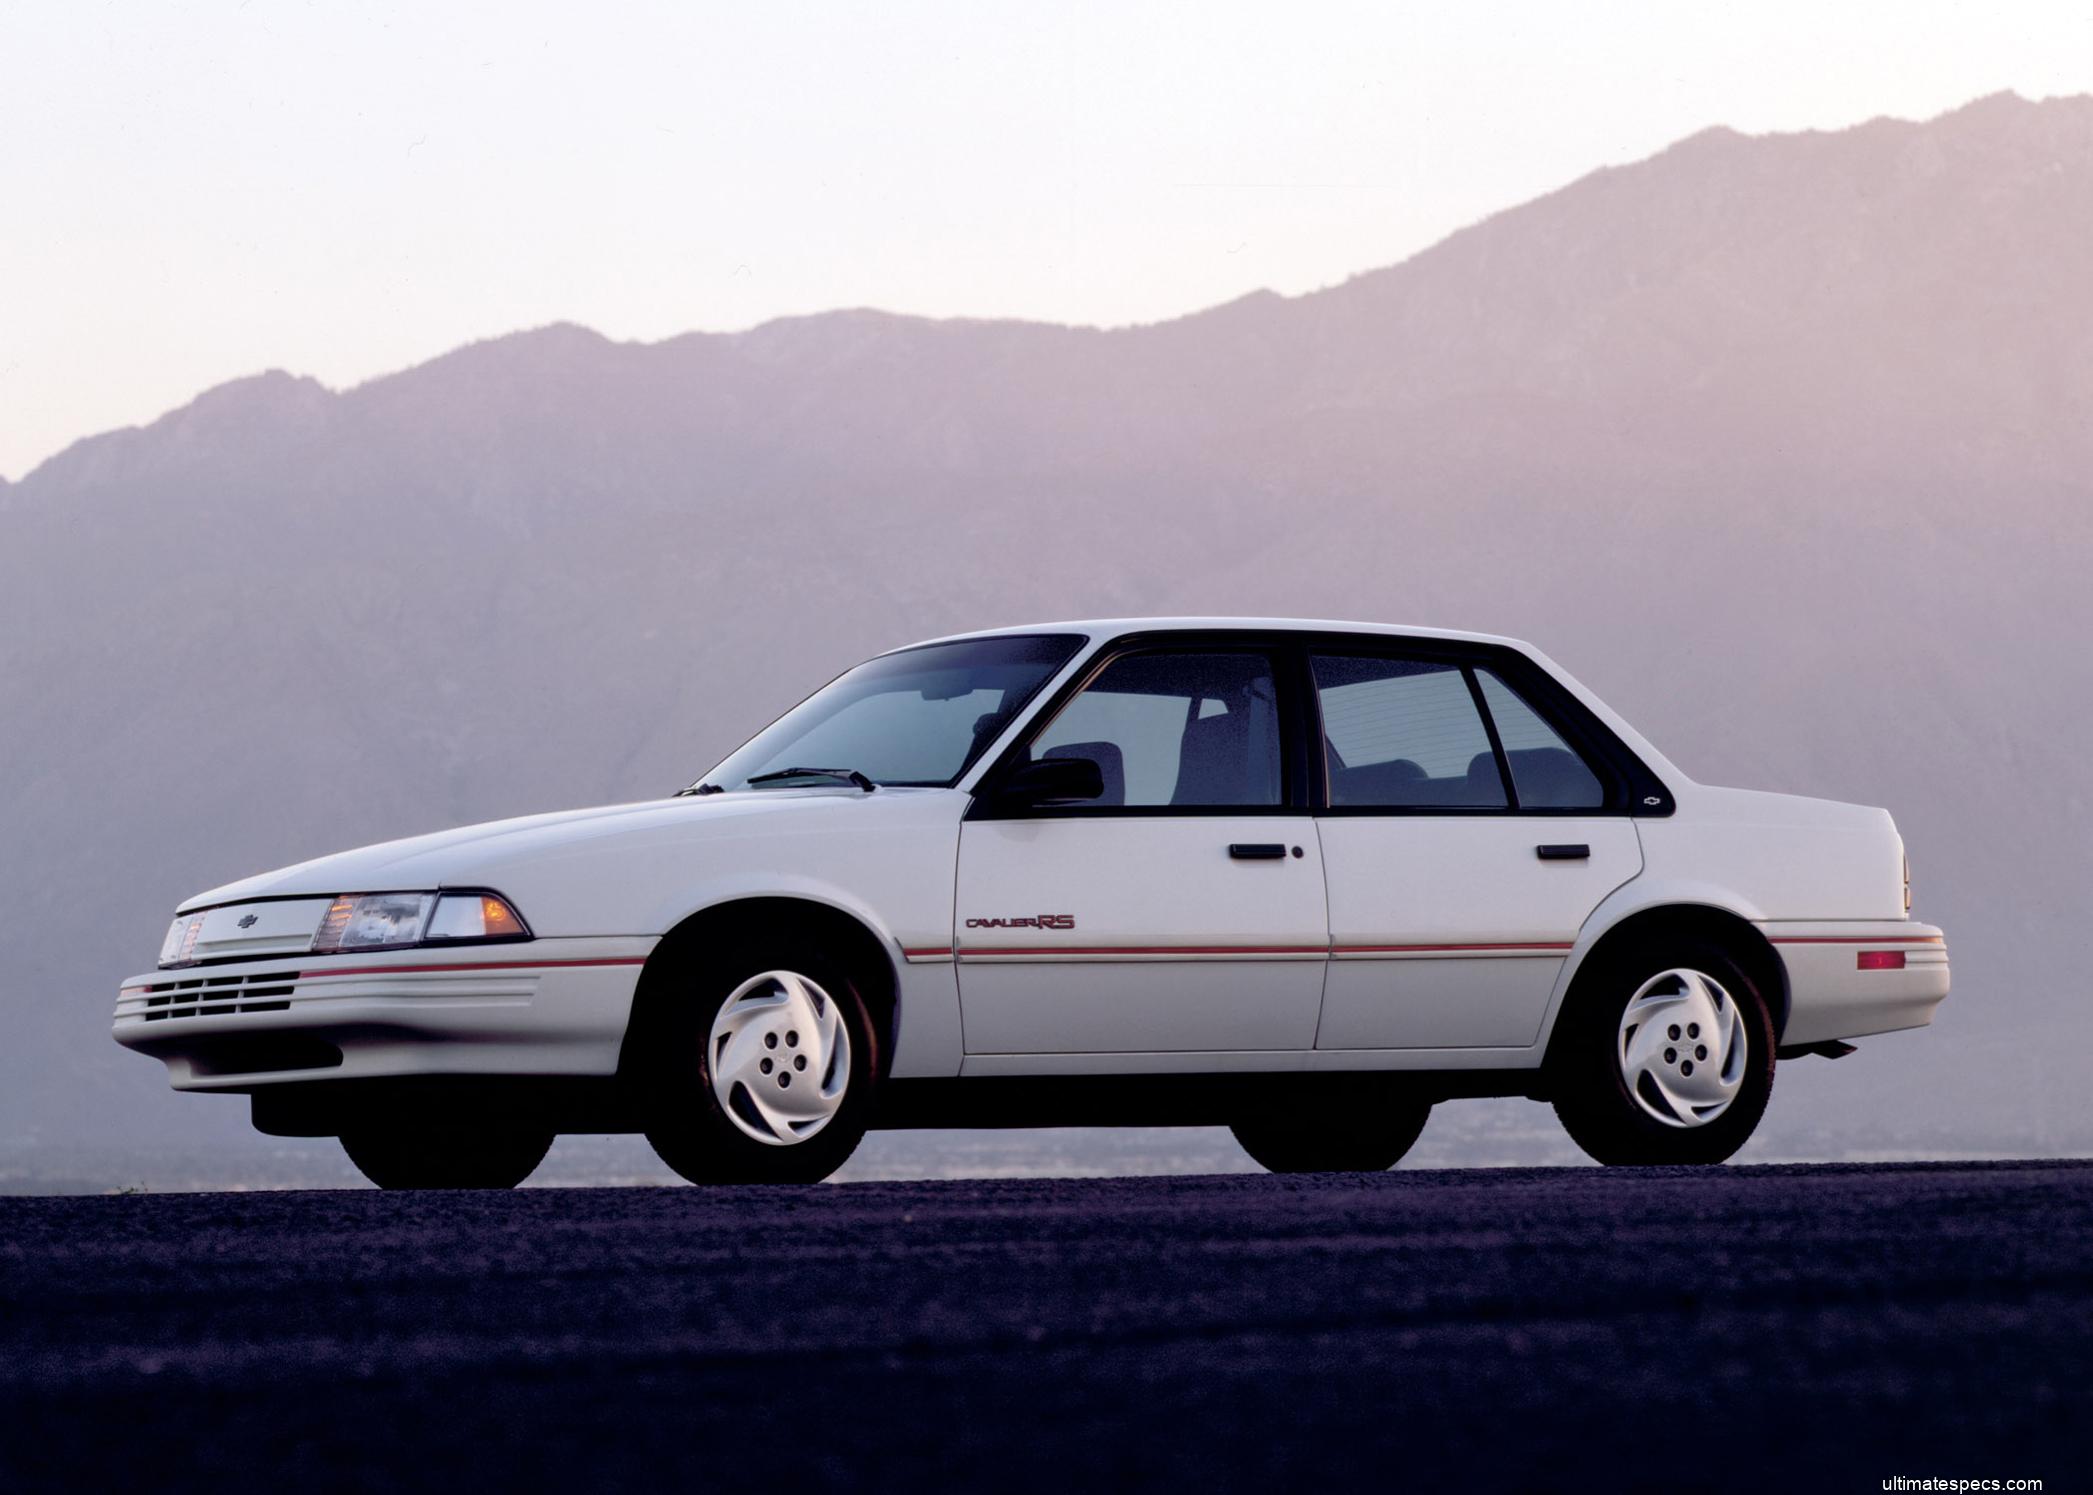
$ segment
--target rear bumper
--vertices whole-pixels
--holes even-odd
[[[1760,924],[1785,965],[1790,995],[1788,1019],[1780,1040],[1784,1048],[1926,1026],[1950,988],[1949,958],[1941,929],[1907,921],[1838,922],[1810,921]],[[1863,967],[1862,955],[1871,957],[1870,968]]]
[[[249,1092],[278,1085],[428,1075],[606,1076],[615,1072],[640,970],[656,940],[649,938],[540,939],[523,944],[434,952],[424,949],[357,955],[283,957],[152,973],[124,982],[111,1034],[121,1045],[162,1060],[175,1090]]]

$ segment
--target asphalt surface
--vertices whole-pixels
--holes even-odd
[[[2052,1492],[2093,1483],[2093,1163],[1680,1170],[1495,1170],[1298,1179],[1235,1177],[850,1185],[770,1190],[528,1190],[501,1196],[311,1192],[0,1200],[0,1489],[714,1488],[1422,1488],[1879,1490],[1889,1477],[2041,1478]]]

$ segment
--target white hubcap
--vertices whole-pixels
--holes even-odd
[[[1646,981],[1626,1006],[1619,1029],[1617,1056],[1629,1093],[1647,1114],[1667,1126],[1690,1128],[1707,1125],[1726,1111],[1742,1089],[1748,1057],[1748,1033],[1738,1004],[1720,984],[1702,972],[1672,968]]]
[[[850,1076],[851,1052],[847,1028],[837,1003],[813,979],[788,971],[769,971],[746,980],[725,1000],[713,1025],[708,1053],[713,1089],[721,1108],[740,1130],[760,1143],[783,1146],[802,1142],[821,1131],[841,1107]]]

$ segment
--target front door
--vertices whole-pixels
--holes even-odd
[[[1261,649],[1179,649],[1120,653],[1031,738],[1027,757],[1085,757],[1098,763],[1106,792],[1095,802],[1036,811],[1014,819],[969,819],[961,835],[955,941],[966,1048],[970,1056],[1039,1056],[998,1067],[1060,1069],[1125,1067],[1088,1056],[1239,1052],[1247,1062],[1312,1050],[1326,962],[1327,928],[1322,859],[1314,821],[1294,799],[1275,661]]]
[[[1557,978],[1584,922],[1602,899],[1641,870],[1640,838],[1605,776],[1492,669],[1456,661],[1328,654],[1310,659],[1324,734],[1329,810],[1320,823],[1330,902],[1332,958],[1317,1043],[1319,1049],[1524,1049],[1535,1043]]]

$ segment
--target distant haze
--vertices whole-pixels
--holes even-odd
[[[1462,225],[1720,122],[1747,131],[1843,128],[1877,116],[1920,119],[2010,87],[2035,97],[2093,91],[2093,7],[2056,0],[1884,4],[1873,0],[1581,0],[1294,0],[1071,0],[1032,6],[939,0],[817,5],[691,0],[458,0],[317,5],[268,0],[123,7],[17,0],[0,14],[0,475],[16,479],[79,436],[153,418],[220,381],[280,366],[343,388],[480,337],[565,320],[641,340],[845,307],[1104,325],[1156,322],[1264,288],[1301,294],[1416,253]]]
[[[499,815],[659,793],[681,784],[806,689],[871,650],[952,629],[1097,613],[1306,613],[1484,628],[1532,638],[1598,690],[1697,778],[1888,805],[1910,841],[1920,914],[1950,928],[1957,986],[1934,1031],[1867,1042],[1853,1059],[1784,1066],[1765,1145],[2047,1152],[2093,1148],[2081,934],[2093,851],[2085,746],[2093,737],[2093,276],[2093,100],[1994,97],[1930,122],[1756,139],[1717,129],[1489,220],[1404,263],[1309,297],[1254,295],[1172,323],[1115,332],[846,312],[639,345],[560,325],[480,344],[342,393],[280,373],[224,385],[149,427],[84,441],[0,495],[0,907],[7,911],[0,975],[0,1141],[229,1136],[238,1103],[169,1095],[160,1071],[106,1038],[117,981],[147,966],[177,898],[226,879],[364,841]]]

